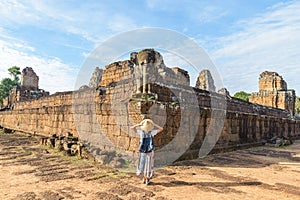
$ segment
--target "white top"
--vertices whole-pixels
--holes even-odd
[[[154,130],[150,131],[150,133],[152,136],[153,138],[158,132],[158,130],[156,129],[152,129]],[[139,129],[138,131],[137,129],[137,132],[140,136],[142,138],[144,134],[144,131]]]

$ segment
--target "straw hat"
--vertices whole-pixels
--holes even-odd
[[[146,119],[141,122],[142,124],[142,126],[140,126],[140,129],[146,132],[152,131],[154,128],[154,124],[152,120],[150,119]]]

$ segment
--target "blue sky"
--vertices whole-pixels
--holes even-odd
[[[32,67],[40,77],[40,87],[51,92],[73,90],[77,75],[86,58],[98,45],[114,35],[139,28],[150,27],[159,27],[177,31],[191,38],[201,46],[208,54],[215,64],[223,81],[223,85],[229,90],[232,95],[236,92],[242,90],[249,92],[254,92],[258,90],[257,82],[259,74],[265,70],[276,71],[287,81],[289,88],[295,89],[299,96],[300,90],[299,74],[300,48],[300,1],[256,0],[251,1],[239,0],[182,1],[172,0],[125,1],[94,1],[90,0],[82,1],[68,0],[64,1],[54,0],[50,1],[1,0],[0,5],[0,79],[7,77],[7,68],[16,65],[22,68],[28,66]],[[171,67],[181,62],[165,54],[166,64]]]

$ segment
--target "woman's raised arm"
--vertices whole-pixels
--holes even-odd
[[[137,124],[136,124],[130,127],[131,129],[135,129],[139,126],[143,126],[142,125],[141,123]]]
[[[160,126],[153,122],[154,127],[157,127],[158,128],[158,132],[161,132],[163,129],[164,128]]]

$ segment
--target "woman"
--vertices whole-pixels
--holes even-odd
[[[137,170],[137,175],[143,173],[143,183],[145,183],[148,185],[153,174],[154,157],[154,153],[153,138],[155,135],[163,130],[163,128],[156,124],[150,119],[146,119],[140,122],[140,123],[133,126],[131,128],[137,131],[137,132],[140,136],[140,140],[139,155]],[[158,129],[153,129],[156,127]]]

